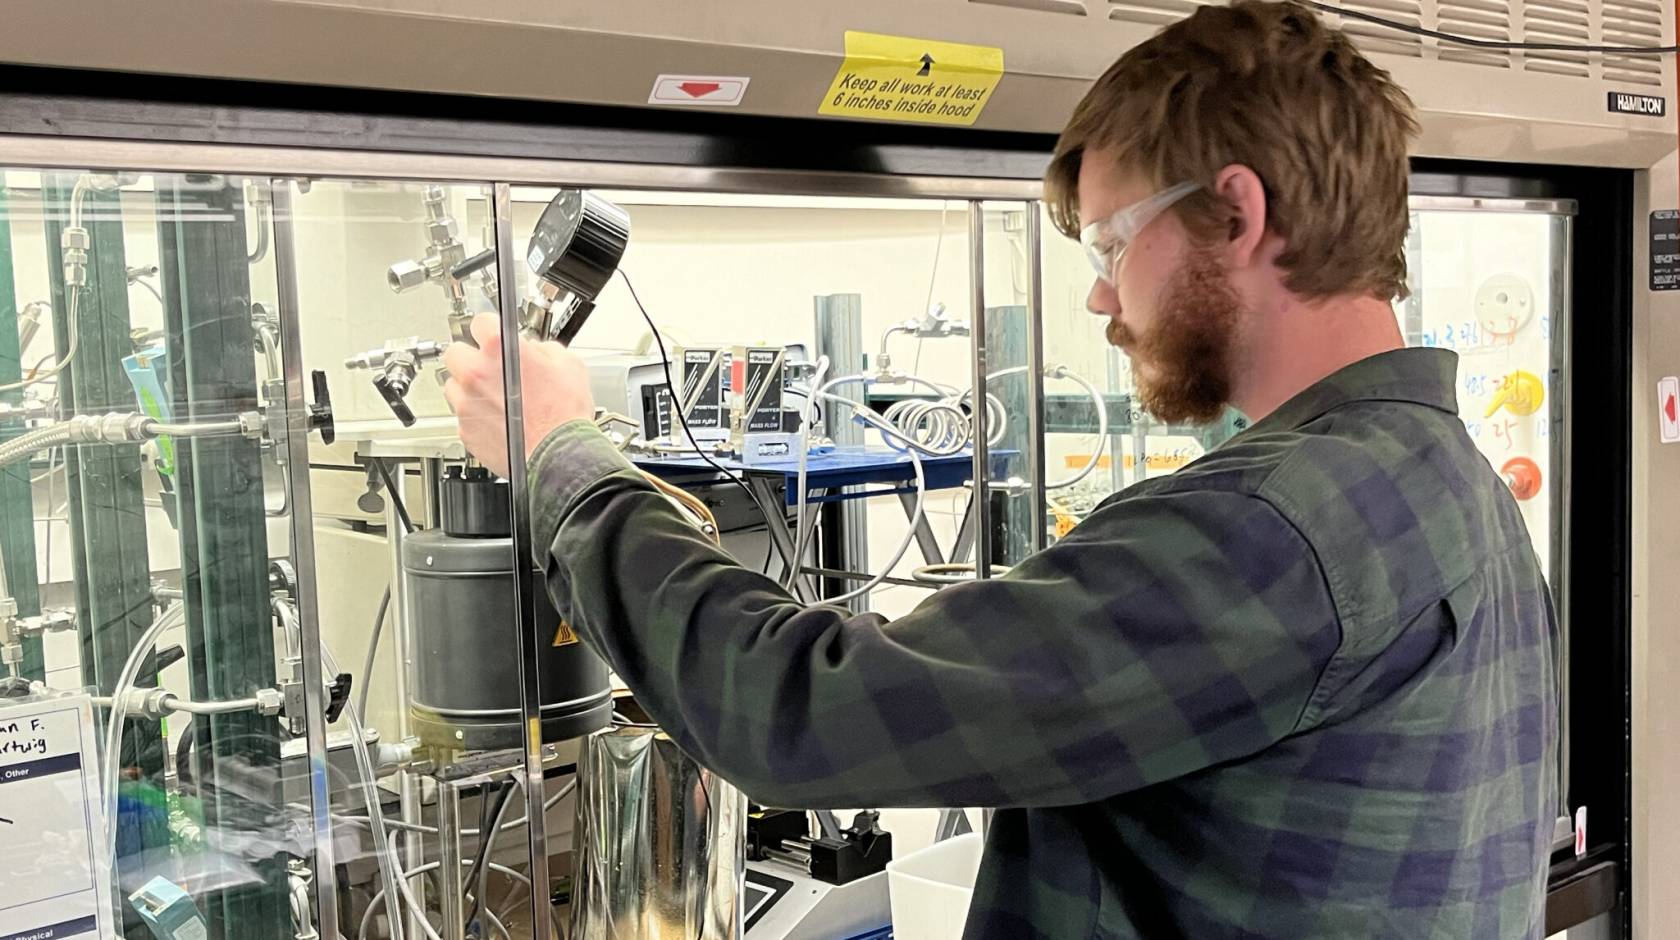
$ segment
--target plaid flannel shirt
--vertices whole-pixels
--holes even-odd
[[[967,937],[1539,937],[1552,825],[1557,810],[1558,630],[1536,555],[1511,494],[1467,436],[1455,404],[1456,355],[1411,348],[1374,356],[1333,374],[1177,474],[1148,480],[1112,496],[1068,536],[996,580],[945,588],[899,619],[799,604],[774,582],[716,548],[586,422],[553,432],[533,454],[533,526],[549,590],[559,609],[684,749],[768,806],[996,806],[968,921]]]

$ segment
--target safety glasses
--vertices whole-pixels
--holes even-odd
[[[1175,185],[1116,212],[1106,220],[1087,225],[1081,230],[1080,241],[1092,266],[1100,278],[1109,283],[1114,283],[1114,273],[1127,247],[1148,224],[1177,202],[1201,188],[1200,184],[1187,182]]]

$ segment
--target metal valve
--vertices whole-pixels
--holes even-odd
[[[47,402],[35,399],[26,399],[19,403],[15,404],[0,402],[0,422],[11,421],[26,421],[44,419],[51,416],[52,411]]]
[[[425,363],[442,358],[445,347],[436,341],[421,341],[413,336],[404,340],[388,342],[384,347],[348,357],[345,361],[346,369],[374,370],[373,384],[399,421],[405,426],[412,426],[417,419],[405,401],[414,380]]]
[[[423,199],[426,216],[424,223],[427,239],[427,252],[423,257],[399,261],[388,268],[388,284],[394,292],[403,293],[429,282],[436,283],[444,290],[450,304],[449,321],[456,340],[468,339],[471,316],[467,308],[465,288],[460,277],[453,272],[466,258],[466,245],[460,240],[458,222],[449,214],[448,193],[442,186],[427,186]]]

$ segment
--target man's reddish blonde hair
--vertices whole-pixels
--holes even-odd
[[[1159,188],[1187,181],[1211,186],[1221,169],[1237,163],[1255,171],[1266,189],[1269,228],[1288,243],[1278,260],[1290,291],[1312,298],[1351,293],[1393,298],[1406,294],[1404,244],[1408,223],[1408,147],[1418,130],[1410,100],[1386,72],[1358,53],[1347,36],[1298,3],[1236,0],[1227,6],[1206,6],[1123,55],[1097,82],[1080,103],[1058,143],[1046,177],[1046,199],[1055,225],[1072,237],[1081,227],[1076,184],[1086,155],[1099,150],[1121,170],[1142,173]],[[1202,239],[1220,237],[1231,228],[1231,208],[1205,188],[1174,207],[1189,229]]]

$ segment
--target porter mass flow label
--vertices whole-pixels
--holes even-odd
[[[820,114],[881,120],[970,126],[978,119],[1004,71],[1003,50],[996,48],[849,31],[845,35],[846,57],[818,110]]]

